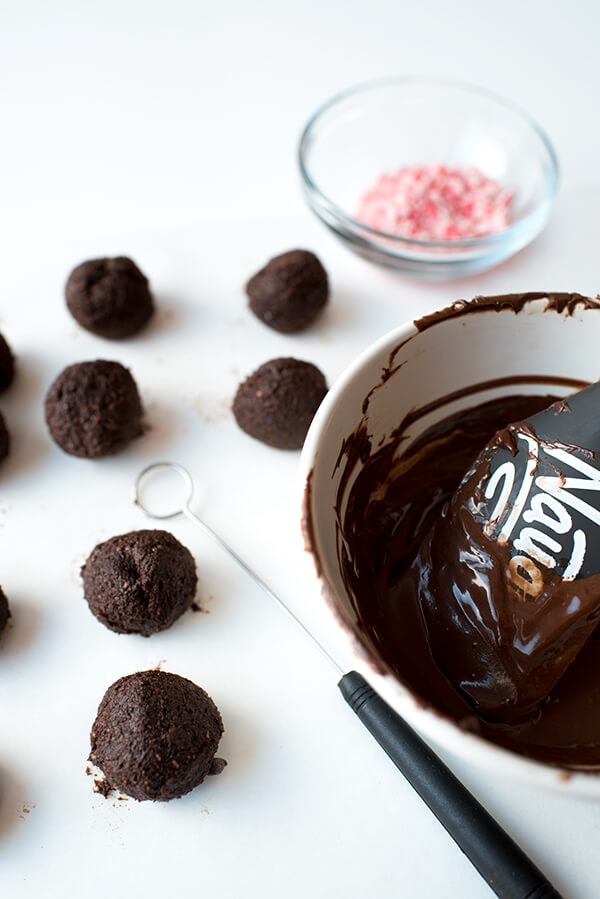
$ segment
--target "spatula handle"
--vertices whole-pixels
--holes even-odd
[[[561,899],[560,895],[542,873],[432,750],[392,708],[378,695],[358,672],[350,671],[342,677],[338,685],[345,700],[472,863],[492,890],[503,899]]]

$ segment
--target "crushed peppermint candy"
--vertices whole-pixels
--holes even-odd
[[[362,198],[356,218],[364,224],[376,230],[398,236],[421,240],[450,240],[476,238],[500,231],[510,224],[509,208],[514,194],[474,167],[461,168],[438,164],[403,166],[392,174],[383,173]]]

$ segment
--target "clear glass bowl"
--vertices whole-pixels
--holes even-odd
[[[298,155],[303,188],[310,209],[347,247],[371,262],[427,279],[448,279],[482,271],[500,263],[530,243],[546,227],[558,186],[558,163],[552,144],[538,124],[516,106],[484,90],[460,83],[430,78],[408,77],[367,83],[333,97],[316,111],[301,134]],[[482,237],[454,240],[419,240],[378,231],[358,221],[356,215],[360,199],[382,173],[393,173],[402,165],[418,166],[428,164],[442,164],[459,168],[475,167],[513,193],[510,209],[510,224],[502,230]]]

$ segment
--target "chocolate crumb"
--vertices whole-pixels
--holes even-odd
[[[14,379],[15,371],[15,359],[11,349],[8,343],[2,334],[0,334],[0,392],[3,391],[11,385]]]
[[[11,615],[8,600],[2,588],[0,586],[0,634],[4,630]]]
[[[226,760],[222,758],[214,758],[212,762],[209,770],[207,775],[214,776],[221,774],[227,764]]]
[[[107,780],[102,778],[94,778],[94,792],[95,792],[101,795],[105,798],[108,798],[113,789]]]

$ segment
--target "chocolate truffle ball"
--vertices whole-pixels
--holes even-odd
[[[65,292],[67,307],[77,322],[85,329],[101,337],[112,339],[121,339],[129,337],[140,331],[150,319],[154,310],[153,299],[147,279],[131,259],[124,257],[94,259],[83,262],[72,271],[66,283]]]
[[[134,531],[110,538],[94,548],[81,570],[85,597],[93,614],[110,629],[119,633],[134,633],[147,636],[167,628],[193,604],[197,583],[196,563],[189,550],[167,531],[156,529]]]
[[[10,448],[10,436],[4,417],[0,411],[0,463],[8,456]]]
[[[11,348],[2,334],[0,334],[0,391],[4,390],[11,385],[14,378],[15,370],[15,360]]]
[[[224,760],[214,758],[224,729],[219,709],[205,691],[191,681],[178,675],[157,670],[148,670],[120,678],[108,688],[101,702],[92,728],[90,761],[102,771],[107,782],[98,786],[105,794],[113,788],[137,800],[167,801],[182,796],[203,782],[207,775],[221,773],[225,764]]]
[[[263,364],[239,385],[232,406],[234,416],[240,428],[253,437],[275,448],[292,450],[301,448],[314,415],[327,391],[326,381],[320,370],[310,363],[292,358],[277,358]]]
[[[282,333],[294,333],[307,328],[318,317],[328,300],[329,290],[327,273],[318,258],[311,252],[304,250],[294,250],[275,257],[248,281],[246,288],[250,308],[263,323]]]
[[[117,362],[97,360],[90,362],[76,363],[64,369],[51,385],[45,399],[45,418],[52,438],[65,452],[75,456],[87,458],[99,458],[117,453],[142,433],[142,407],[136,384],[129,370]]]
[[[0,586],[0,634],[3,631],[11,615],[7,598],[2,588]]]

